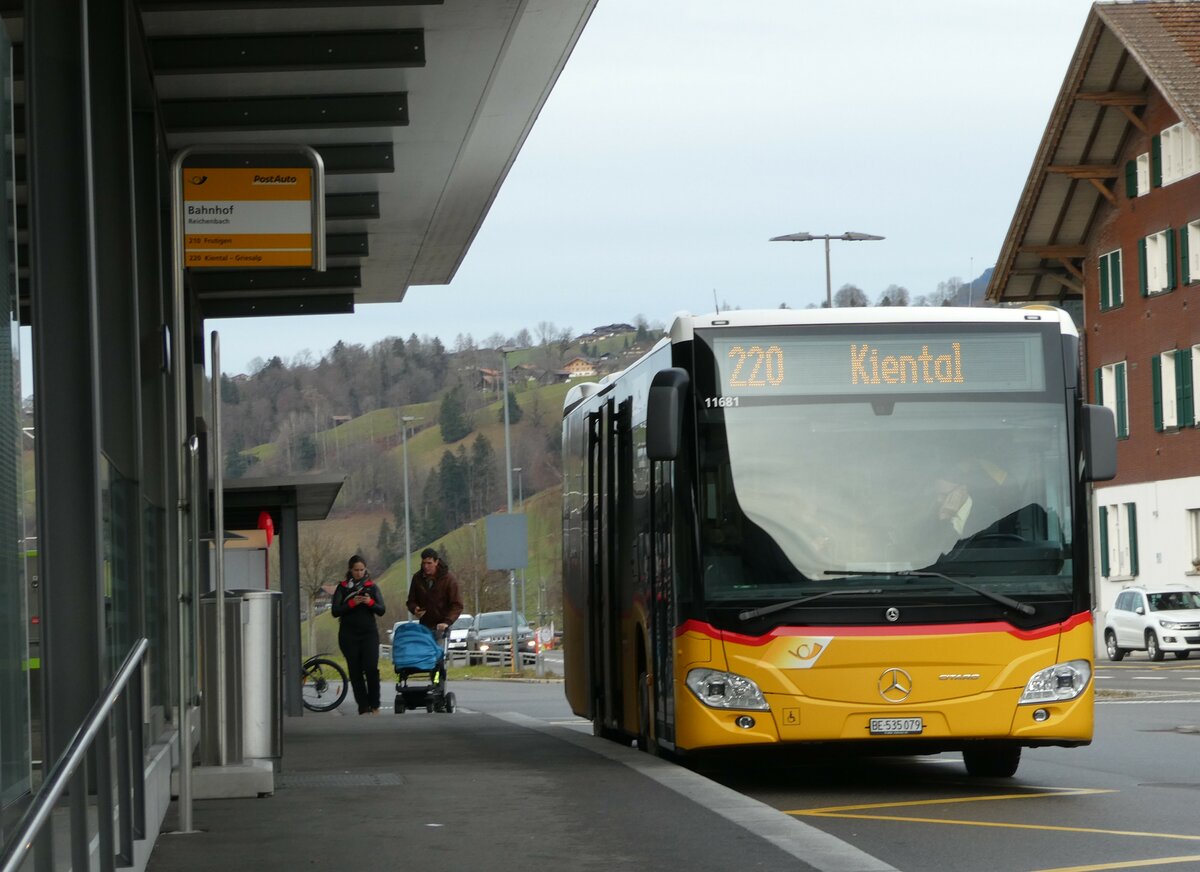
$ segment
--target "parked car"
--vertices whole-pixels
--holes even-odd
[[[466,650],[467,646],[467,635],[473,620],[473,615],[464,613],[449,627],[449,637],[447,641],[447,646],[449,650]]]
[[[1200,591],[1180,585],[1167,585],[1158,587],[1127,587],[1119,593],[1113,607],[1106,613],[1104,635],[1109,660],[1119,661],[1131,650],[1145,650],[1152,661],[1162,661],[1168,650],[1178,659],[1186,659],[1194,651],[1200,651]]]
[[[467,650],[480,652],[510,650],[513,627],[512,611],[485,612],[476,616],[467,632]],[[536,651],[534,634],[524,615],[517,613],[518,646],[523,651]]]

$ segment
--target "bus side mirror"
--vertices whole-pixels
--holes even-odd
[[[671,461],[677,459],[680,449],[684,402],[690,380],[686,371],[680,368],[669,368],[656,373],[649,389],[647,404],[647,435],[646,440],[648,457],[654,461]]]
[[[1115,420],[1112,410],[1104,406],[1085,404],[1083,408],[1083,447],[1085,451],[1085,461],[1084,476],[1087,481],[1109,481],[1117,475],[1117,442]]]

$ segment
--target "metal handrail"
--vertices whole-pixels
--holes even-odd
[[[5,844],[0,872],[15,872],[26,859],[41,828],[50,816],[56,803],[67,787],[68,781],[82,762],[92,743],[128,682],[135,673],[149,645],[148,640],[143,637],[134,647],[76,732],[70,744],[47,774],[31,805],[22,816],[15,835]]]

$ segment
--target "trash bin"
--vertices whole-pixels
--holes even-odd
[[[225,640],[226,716],[224,725],[227,763],[237,763],[255,759],[279,760],[282,747],[280,652],[281,592],[268,590],[234,590],[225,592]],[[202,762],[210,766],[219,763],[219,730],[216,641],[216,594],[211,592],[201,596],[202,694]]]

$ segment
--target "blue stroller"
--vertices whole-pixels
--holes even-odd
[[[456,709],[455,693],[446,691],[445,649],[446,639],[444,634],[440,642],[436,639],[433,631],[418,622],[411,621],[396,624],[392,638],[392,658],[397,677],[394,714],[402,714],[408,709],[424,707],[428,713],[438,712],[451,713]],[[428,682],[413,680],[422,676],[427,677]]]

